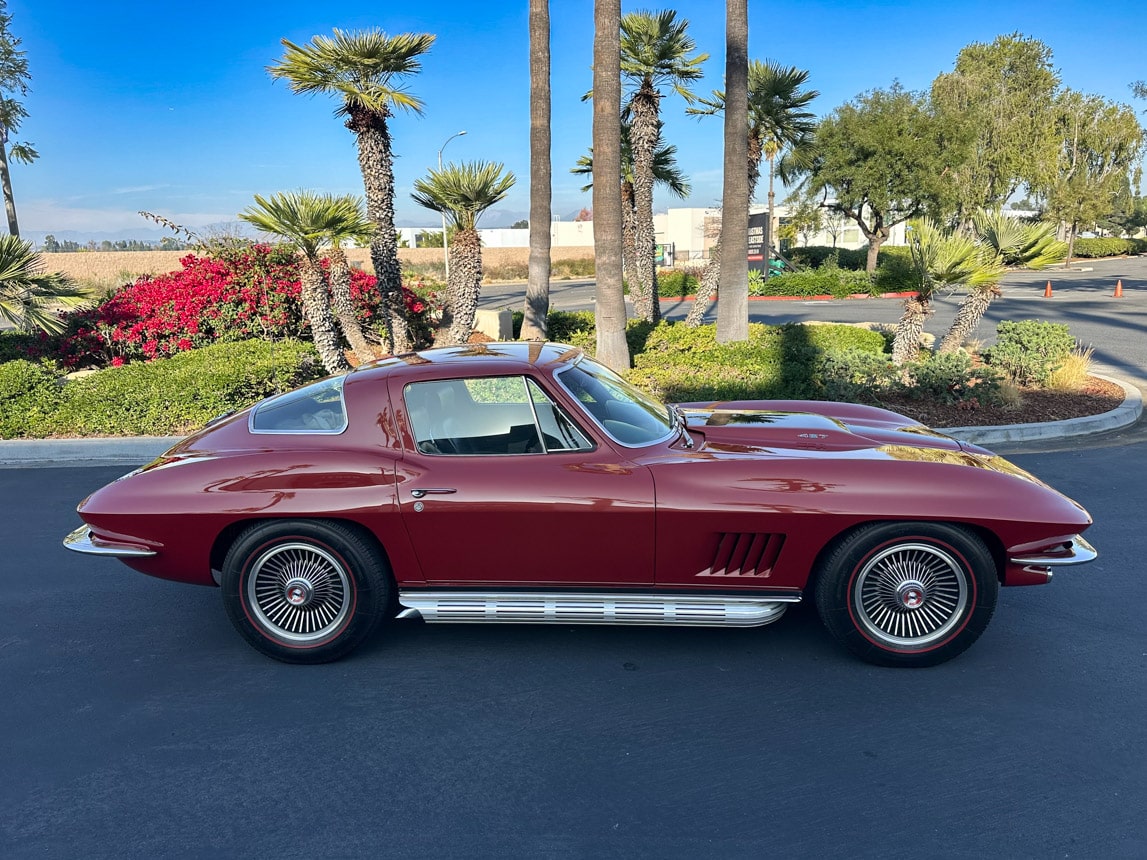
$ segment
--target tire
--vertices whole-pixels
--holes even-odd
[[[240,534],[227,553],[223,567],[221,584],[226,612],[233,625],[248,643],[265,655],[287,663],[312,664],[337,660],[358,646],[374,632],[385,617],[393,589],[390,569],[379,552],[351,528],[330,521],[278,521],[256,524]]]
[[[988,625],[996,604],[999,586],[995,562],[981,538],[959,526],[937,523],[885,523],[865,526],[847,535],[830,551],[819,566],[815,592],[816,606],[823,622],[836,639],[859,658],[878,666],[929,667],[956,657],[974,643]]]

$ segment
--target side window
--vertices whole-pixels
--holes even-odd
[[[344,378],[340,376],[322,381],[264,401],[254,408],[249,419],[250,432],[261,434],[338,434],[347,428],[347,418],[342,395]]]
[[[545,453],[523,378],[519,376],[436,381],[408,384],[403,393],[418,451],[430,454],[465,455],[499,455]]]
[[[521,376],[434,381],[408,384],[404,390],[404,399],[417,448],[421,453],[449,455],[493,455],[538,454],[560,451],[590,450],[595,446],[561,408],[554,403],[536,383]]]

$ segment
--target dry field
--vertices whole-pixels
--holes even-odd
[[[99,252],[44,253],[40,255],[49,271],[60,272],[87,285],[106,290],[135,280],[139,275],[163,273],[179,269],[179,259],[191,251],[115,251]],[[488,248],[483,250],[483,266],[491,276],[510,278],[519,271],[524,275],[528,260],[528,248]],[[403,264],[417,270],[441,274],[443,253],[441,248],[399,249],[399,257]],[[551,250],[556,278],[562,262],[574,263],[593,259],[593,247],[562,247]],[[348,249],[348,258],[368,271],[372,271],[369,260],[369,250],[365,248]]]

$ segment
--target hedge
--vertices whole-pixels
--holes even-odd
[[[632,382],[668,401],[786,398],[819,398],[823,392],[822,361],[830,353],[852,349],[878,355],[884,352],[885,340],[880,333],[845,325],[774,325],[750,324],[748,341],[720,345],[715,339],[715,326],[688,327],[681,323],[663,323],[647,334],[644,351],[634,356],[634,367],[628,375]]]
[[[245,407],[269,395],[283,391],[324,375],[312,345],[290,340],[273,343],[253,340],[218,344],[152,362],[131,364],[65,382],[44,366],[21,360],[0,364],[0,438],[53,436],[180,435],[196,429],[221,413]]]
[[[1096,258],[1147,253],[1147,239],[1091,238],[1076,238],[1072,252],[1076,258]]]

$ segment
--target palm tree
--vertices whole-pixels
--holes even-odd
[[[351,273],[348,261],[342,246],[343,242],[368,240],[373,237],[375,225],[364,213],[361,199],[348,195],[336,199],[348,215],[344,220],[332,224],[327,236],[331,246],[328,252],[330,293],[334,311],[344,335],[351,346],[359,363],[371,361],[375,358],[374,352],[367,340],[356,314],[351,292]]]
[[[1005,267],[996,256],[984,253],[983,249],[975,240],[957,233],[945,233],[928,217],[909,222],[908,239],[913,261],[920,279],[920,285],[917,297],[905,299],[904,310],[895,330],[891,361],[897,365],[917,359],[925,323],[931,312],[931,302],[938,289],[963,285],[973,290],[997,283]]]
[[[775,202],[774,177],[779,174],[784,181],[790,174],[811,165],[815,115],[805,109],[820,91],[802,89],[810,73],[794,66],[785,67],[771,60],[761,61],[754,60],[748,66],[748,156],[749,201],[754,197],[761,174],[761,161],[766,158],[769,164],[768,229],[767,243],[771,252]],[[720,278],[720,246],[713,248],[695,303],[687,319],[687,324],[694,326],[701,323]],[[724,112],[726,101],[725,92],[714,90],[711,98],[698,100],[705,107],[689,109],[688,113],[699,117]]]
[[[521,336],[522,340],[546,340],[549,306],[549,282],[551,270],[551,143],[550,33],[549,0],[529,0],[530,80],[530,197],[528,282],[525,299]]]
[[[613,185],[621,173],[620,99],[620,37],[621,21],[620,0],[594,0],[593,101],[592,145],[595,156],[593,197],[596,294],[595,320],[596,326],[596,357],[615,371],[623,372],[629,369],[630,357],[626,336],[626,312],[623,288],[621,236],[622,230],[622,202]]]
[[[460,165],[449,163],[439,170],[430,169],[428,178],[415,181],[412,197],[420,205],[444,215],[451,220],[456,229],[449,251],[450,264],[442,323],[435,345],[465,343],[471,335],[481,288],[482,272],[481,242],[477,229],[477,221],[486,210],[504,198],[516,180],[512,172],[504,171],[504,164],[489,162],[468,162]]]
[[[1024,266],[1030,269],[1042,269],[1064,260],[1067,253],[1067,243],[1057,240],[1055,225],[1047,222],[1025,223],[1021,219],[1005,215],[999,210],[974,214],[973,222],[979,243],[985,254],[1003,266]],[[938,351],[942,353],[954,352],[969,339],[994,299],[1002,295],[998,281],[971,288],[963,300],[949,329],[939,344]]]
[[[688,20],[678,20],[674,11],[666,10],[658,13],[638,12],[625,15],[621,20],[620,50],[621,60],[620,69],[629,89],[625,112],[630,124],[630,141],[633,149],[636,259],[635,283],[631,285],[635,316],[656,322],[660,317],[655,264],[655,236],[653,222],[653,159],[660,140],[660,115],[661,87],[669,86],[691,105],[696,98],[686,85],[702,77],[701,65],[708,57],[707,53],[694,55],[696,44],[687,34]]]
[[[13,35],[10,28],[11,16],[7,9],[6,0],[0,0],[0,189],[3,195],[10,235],[19,237],[19,227],[10,177],[9,162],[31,164],[39,155],[30,143],[12,142],[9,137],[17,132],[22,122],[29,114],[16,96],[26,96],[29,90],[27,82],[30,78],[25,51],[19,49],[22,40]]]
[[[636,265],[636,243],[635,236],[636,214],[634,191],[632,146],[630,145],[628,123],[621,122],[621,157],[622,173],[620,184],[623,212],[622,240],[623,258],[623,272],[633,279]],[[691,187],[676,160],[676,146],[662,144],[655,150],[653,165],[655,186],[661,186],[675,196],[684,199],[691,193]],[[590,154],[579,157],[575,167],[569,171],[576,175],[593,176],[593,155],[591,147]],[[580,188],[583,192],[592,190],[593,181]]]
[[[410,345],[401,285],[401,273],[397,253],[397,235],[394,223],[394,179],[389,118],[398,110],[421,113],[422,102],[400,86],[401,79],[420,70],[419,56],[427,52],[434,41],[435,35],[409,33],[391,36],[378,29],[345,32],[335,29],[333,37],[316,36],[304,47],[283,39],[284,57],[267,71],[274,77],[288,80],[293,91],[302,94],[331,94],[343,99],[336,115],[346,116],[345,126],[356,135],[358,158],[366,195],[367,215],[377,226],[371,243],[371,257],[383,303],[389,351],[404,351]]]
[[[304,313],[311,327],[314,342],[325,369],[333,375],[350,369],[337,332],[321,264],[320,247],[333,234],[346,235],[349,226],[362,216],[355,198],[321,195],[307,191],[274,194],[269,199],[255,194],[255,205],[238,214],[240,218],[266,233],[282,237],[299,247],[303,257],[301,280],[301,301]]]
[[[747,257],[748,212],[752,193],[752,176],[743,172],[746,161],[751,165],[748,142],[744,130],[749,121],[748,102],[748,27],[747,0],[726,0],[726,83],[730,99],[725,111],[724,122],[722,217],[719,256],[723,286],[722,300],[718,307],[716,338],[721,343],[748,340],[748,280]]]
[[[14,235],[2,235],[0,239],[0,318],[25,331],[38,330],[56,334],[64,329],[64,323],[52,308],[59,305],[73,307],[93,297],[88,290],[75,284],[63,274],[46,272],[39,254],[33,251],[32,244]]]

